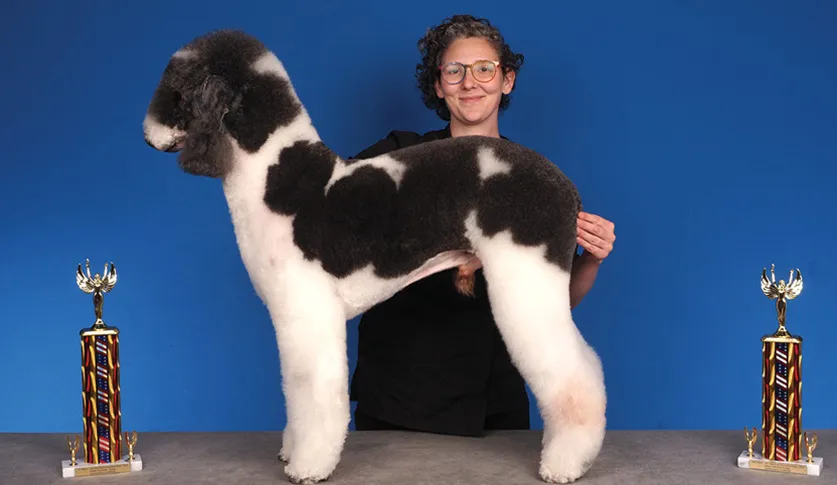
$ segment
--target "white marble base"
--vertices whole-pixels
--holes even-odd
[[[134,454],[134,460],[129,462],[128,455],[124,455],[122,460],[113,463],[97,464],[90,464],[86,463],[82,460],[77,460],[76,465],[71,467],[71,460],[67,459],[62,461],[62,470],[64,478],[68,478],[88,476],[95,476],[134,472],[141,471],[143,467],[141,456],[138,454]]]
[[[759,453],[753,452],[753,458],[749,457],[749,452],[745,449],[738,457],[738,467],[745,468],[784,473],[819,476],[823,467],[823,459],[820,457],[812,457],[812,462],[808,464],[807,457],[797,461],[788,462],[765,459]]]

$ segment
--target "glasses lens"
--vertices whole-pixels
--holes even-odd
[[[494,63],[490,61],[478,61],[473,65],[472,70],[475,79],[482,82],[485,82],[490,80],[494,77],[496,68]]]
[[[446,82],[450,83],[454,83],[458,82],[462,80],[464,76],[465,70],[463,66],[456,63],[443,66],[441,71],[442,77]]]

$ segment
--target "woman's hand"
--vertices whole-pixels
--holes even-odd
[[[597,215],[584,212],[579,212],[578,219],[578,227],[577,242],[582,248],[599,262],[605,259],[612,251],[615,240],[615,225],[611,222]]]

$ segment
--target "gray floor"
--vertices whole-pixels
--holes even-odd
[[[282,465],[276,458],[280,440],[279,432],[247,433],[140,433],[136,450],[143,458],[144,470],[136,473],[105,477],[61,478],[60,462],[69,457],[64,434],[0,434],[0,484],[157,484],[161,485],[222,484],[247,485],[289,483],[282,472]],[[543,484],[536,475],[540,435],[538,431],[494,432],[483,438],[461,438],[398,432],[353,432],[349,437],[341,463],[328,484],[398,485],[403,484]],[[741,469],[736,466],[736,457],[746,446],[742,431],[610,431],[602,451],[592,470],[577,484],[690,484],[713,485],[729,483],[744,484],[837,484],[837,475],[831,467],[837,463],[837,430],[818,432],[820,439],[814,455],[825,458],[822,476],[800,476]]]

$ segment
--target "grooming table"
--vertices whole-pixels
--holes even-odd
[[[143,471],[109,476],[61,478],[61,461],[69,458],[65,434],[26,434],[0,433],[0,485],[93,485],[97,484],[212,485],[252,485],[289,483],[282,472],[283,464],[276,459],[281,443],[281,432],[220,432],[216,433],[140,432],[135,452],[142,457]],[[544,484],[537,475],[541,431],[495,431],[481,438],[468,438],[390,431],[352,431],[348,437],[343,457],[328,485],[476,484],[481,485]],[[601,454],[591,470],[576,483],[582,485],[760,484],[837,484],[837,430],[816,430],[820,441],[813,454],[825,459],[821,476],[804,476],[737,468],[737,457],[747,446],[742,428],[734,431],[608,431]]]

